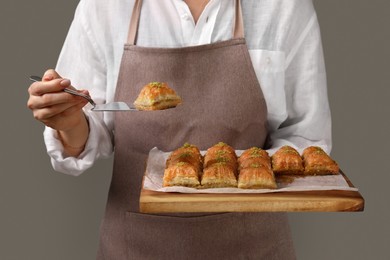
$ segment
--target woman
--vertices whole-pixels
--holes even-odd
[[[140,214],[138,204],[145,159],[149,150],[155,146],[167,152],[189,141],[204,149],[220,141],[228,143],[236,149],[245,149],[253,146],[266,147],[270,153],[286,143],[299,149],[311,145],[320,145],[328,152],[331,148],[330,117],[319,27],[311,0],[273,0],[257,1],[189,0],[133,0],[110,2],[99,0],[81,0],[56,68],[45,73],[43,81],[31,85],[28,105],[33,111],[35,117],[46,125],[44,137],[53,166],[56,170],[69,174],[78,175],[91,166],[96,159],[109,156],[115,147],[114,169],[105,216],[101,227],[98,259],[295,259],[286,213],[270,213],[179,214],[166,216]],[[133,102],[142,86],[151,81],[168,82],[181,96],[184,102],[179,108],[147,113],[96,113],[82,108],[87,102],[60,91],[72,84],[61,76],[72,79],[73,86],[89,88],[81,92],[88,93],[99,103],[116,100]]]

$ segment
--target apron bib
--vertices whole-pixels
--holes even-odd
[[[199,46],[179,48],[148,48],[135,45],[138,23],[143,1],[137,0],[134,7],[129,30],[129,38],[124,50],[116,91],[116,100],[132,103],[136,98],[142,87],[152,81],[167,82],[182,98],[183,104],[173,109],[159,111],[115,114],[115,152],[114,167],[105,216],[101,226],[98,259],[270,259],[295,259],[290,231],[285,213],[219,213],[152,215],[139,213],[139,197],[148,151],[155,146],[164,151],[172,151],[187,142],[197,145],[200,149],[204,150],[220,141],[227,143],[236,149],[246,149],[254,146],[263,147],[267,136],[267,112],[264,97],[254,71],[243,35],[243,27],[240,3],[236,0],[236,20],[232,40]]]

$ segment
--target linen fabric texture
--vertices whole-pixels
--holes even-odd
[[[271,154],[282,145],[291,145],[300,151],[310,145],[319,145],[329,154],[331,147],[331,118],[327,95],[326,76],[322,50],[320,31],[315,11],[311,0],[266,0],[264,1],[242,1],[242,6],[246,40],[252,63],[266,101],[269,136],[266,146]],[[63,77],[71,79],[73,85],[79,88],[88,89],[91,95],[97,103],[113,102],[123,49],[123,45],[126,41],[131,12],[134,0],[115,1],[91,0],[81,0],[79,4],[59,58],[56,69]],[[137,45],[147,47],[182,47],[213,43],[230,39],[234,10],[234,1],[211,0],[195,26],[188,8],[183,0],[144,0],[139,27]],[[91,166],[99,158],[109,157],[114,151],[114,113],[92,113],[87,105],[84,111],[89,120],[90,134],[84,151],[78,158],[66,157],[63,152],[63,148],[55,130],[45,127],[44,137],[48,153],[55,170],[72,175],[79,175]]]

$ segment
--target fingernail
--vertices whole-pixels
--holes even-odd
[[[66,79],[63,79],[60,83],[61,86],[66,87],[70,85],[71,84],[70,80]]]
[[[44,75],[43,80],[48,81],[53,79],[54,78],[53,75],[49,75],[51,74],[47,75]]]
[[[88,95],[89,95],[89,91],[85,89],[81,89],[83,90],[80,90],[83,94]]]

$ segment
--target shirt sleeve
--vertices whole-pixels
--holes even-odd
[[[76,10],[74,18],[59,57],[56,69],[62,77],[70,79],[74,87],[81,89],[88,89],[97,104],[105,101],[106,85],[106,65],[103,53],[95,38],[94,33],[89,26],[87,21],[88,11],[85,1],[81,1]],[[112,129],[108,129],[104,119],[104,113],[95,113],[90,111],[88,105],[83,109],[89,124],[89,136],[84,150],[78,158],[65,156],[63,147],[61,142],[58,138],[57,131],[48,127],[44,129],[44,139],[49,157],[50,156],[52,165],[55,170],[64,173],[77,176],[92,166],[95,161],[99,158],[104,158],[109,156],[113,153]]]
[[[330,153],[332,144],[331,139],[331,115],[328,101],[326,75],[321,39],[320,30],[316,14],[313,8],[313,14],[302,32],[296,39],[294,44],[290,49],[286,56],[285,71],[285,90],[287,113],[287,117],[277,129],[270,133],[270,154],[283,145],[290,145],[301,151],[308,146],[314,145],[322,147],[326,152]]]

